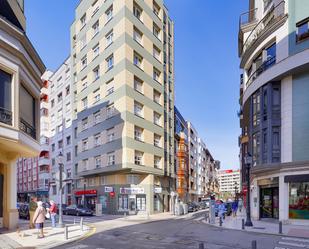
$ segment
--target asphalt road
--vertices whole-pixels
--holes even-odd
[[[253,240],[257,240],[257,249],[290,249],[309,248],[309,240],[304,240],[295,238],[279,236],[259,234],[233,230],[229,230],[211,226],[202,222],[203,217],[199,214],[194,217],[174,220],[155,221],[142,224],[128,221],[105,221],[96,223],[96,233],[85,239],[56,248],[77,249],[137,249],[188,249],[199,248],[199,243],[204,243],[204,249],[251,249],[251,244]]]

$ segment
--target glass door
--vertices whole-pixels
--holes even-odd
[[[272,212],[273,202],[272,193],[272,189],[270,188],[263,188],[265,189],[261,189],[260,210],[260,214],[261,218],[273,218]]]
[[[136,198],[137,204],[137,210],[140,211],[146,211],[146,197],[144,196],[139,196]]]
[[[129,211],[135,212],[136,210],[136,202],[135,195],[134,197],[130,197],[129,200]]]

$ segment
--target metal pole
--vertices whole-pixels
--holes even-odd
[[[199,243],[199,249],[204,249],[204,243]]]
[[[258,241],[254,240],[252,242],[252,249],[257,249],[257,242]]]
[[[242,230],[246,229],[245,228],[245,221],[246,220],[242,219]]]
[[[60,195],[59,206],[59,222],[58,227],[64,227],[63,221],[62,204],[62,174],[63,166],[60,162],[59,164],[59,191]]]
[[[68,240],[68,225],[65,225],[64,230],[65,241],[66,240]]]
[[[279,221],[279,234],[282,234],[283,233],[282,228],[282,221]]]
[[[80,228],[82,232],[83,230],[83,217],[81,217],[80,222]]]
[[[248,163],[247,166],[247,203],[246,214],[247,214],[245,226],[253,226],[251,219],[251,215],[250,198],[250,163]]]

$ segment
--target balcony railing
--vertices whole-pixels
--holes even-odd
[[[20,118],[20,130],[22,131],[33,138],[36,139],[36,129],[25,121],[24,119]]]
[[[260,37],[262,33],[283,17],[285,14],[285,1],[281,1],[279,4],[275,5],[272,6],[267,13],[257,24],[251,32],[244,43],[242,47],[242,54]]]
[[[239,24],[240,29],[241,27],[253,22],[257,20],[256,14],[257,12],[257,8],[253,9],[252,9],[240,15]]]
[[[9,110],[3,109],[5,108],[0,107],[0,122],[8,125],[12,125],[12,112]]]
[[[252,73],[250,77],[249,78],[246,83],[246,87],[250,86],[255,79],[264,72],[271,67],[276,63],[276,56],[273,56],[263,63],[262,64],[260,67],[258,67],[256,71]]]

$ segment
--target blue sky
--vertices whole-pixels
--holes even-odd
[[[246,11],[248,4],[248,0],[164,0],[175,23],[175,93],[176,105],[186,119],[191,121],[215,158],[221,161],[222,168],[239,168],[238,153],[238,136],[240,132],[237,115],[239,91],[239,62],[237,54],[237,43],[239,14]],[[74,13],[78,0],[25,0],[27,24],[27,33],[48,69],[54,70],[63,62],[70,52],[70,26],[74,19]]]

